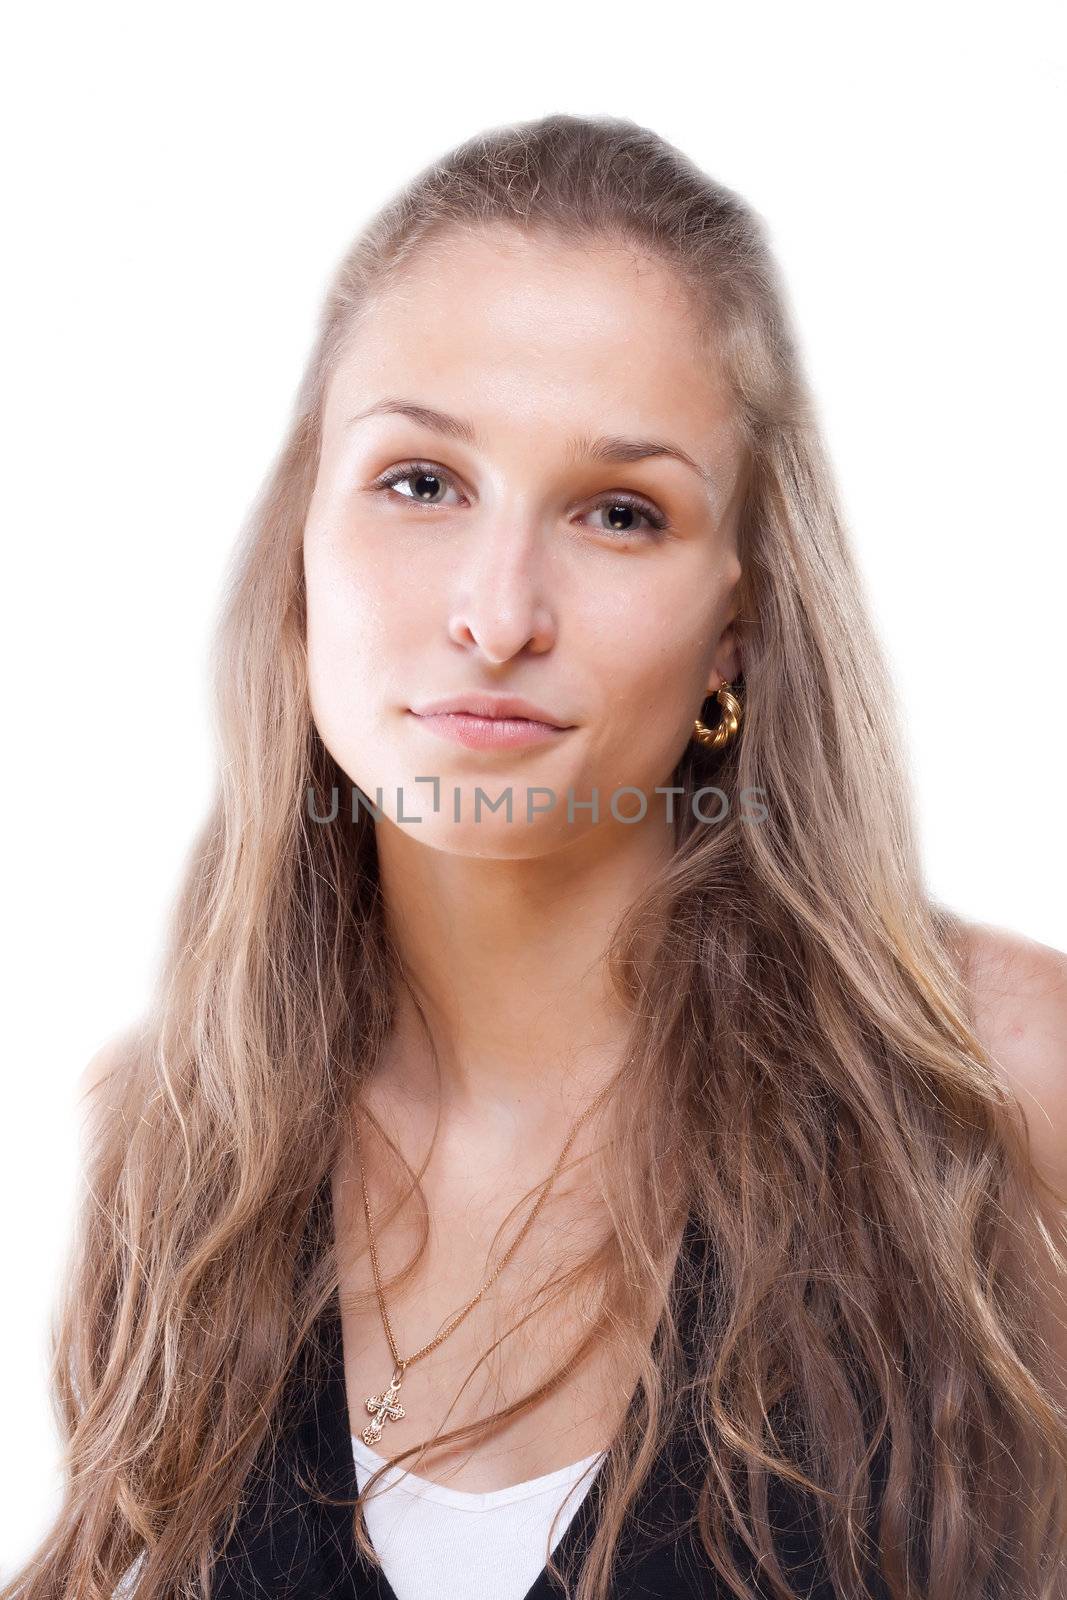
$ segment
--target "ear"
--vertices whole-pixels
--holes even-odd
[[[725,685],[733,684],[742,671],[742,662],[739,631],[735,623],[731,622],[722,633],[716,653],[714,669],[709,676],[706,697],[715,694],[717,690]]]

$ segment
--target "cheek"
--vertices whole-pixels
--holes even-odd
[[[688,729],[699,708],[707,670],[696,640],[665,639],[658,634],[631,636],[620,661],[612,700],[625,735],[634,739],[656,759],[676,745],[682,731]]]
[[[378,717],[382,708],[397,698],[396,686],[402,682],[405,639],[409,644],[414,624],[410,613],[416,598],[395,579],[391,565],[358,556],[340,539],[322,533],[305,540],[304,559],[307,611],[307,664],[310,707],[317,730],[328,750],[354,781],[364,782],[380,761]]]
[[[343,670],[382,674],[401,661],[417,634],[422,612],[420,586],[407,581],[395,563],[377,557],[373,551],[350,549],[342,539],[327,535],[306,541],[304,559],[307,602],[309,670],[314,672]]]
[[[581,631],[587,643],[593,669],[605,688],[605,702],[645,715],[658,712],[665,718],[682,718],[699,698],[714,658],[716,635],[711,603],[702,612],[694,609],[694,600],[702,591],[698,583],[670,583],[613,591],[605,585],[594,604],[583,607]]]

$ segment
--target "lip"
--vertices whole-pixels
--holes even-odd
[[[465,713],[483,719],[522,719],[562,729],[571,726],[544,708],[522,697],[495,695],[484,692],[471,691],[451,695],[424,702],[411,708],[414,714],[421,716],[431,716],[439,714]]]
[[[470,692],[425,702],[409,709],[429,731],[443,738],[475,749],[516,748],[545,743],[559,737],[571,727],[543,708],[521,697],[492,695]]]

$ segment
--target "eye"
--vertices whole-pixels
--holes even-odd
[[[443,485],[455,482],[451,475],[430,463],[422,462],[408,462],[391,468],[375,481],[375,490],[388,490],[399,484],[412,482],[414,492],[401,496],[421,505],[434,506],[442,503],[436,496]]]
[[[626,490],[602,495],[586,515],[610,512],[610,525],[593,526],[592,530],[620,543],[656,540],[670,529],[667,517],[651,502]],[[422,461],[409,461],[390,468],[375,481],[373,488],[376,492],[395,489],[402,484],[411,486],[412,492],[401,495],[420,507],[433,508],[447,504],[440,496],[442,491],[456,484],[452,474],[434,463]]]
[[[607,511],[611,513],[612,526],[608,528],[598,528],[594,531],[609,533],[611,537],[622,539],[656,538],[668,529],[667,519],[651,502],[626,492],[602,496],[592,508],[593,512]],[[634,519],[646,521],[647,528],[642,531],[634,525]],[[619,527],[620,519],[624,525]]]

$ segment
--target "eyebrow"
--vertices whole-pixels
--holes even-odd
[[[568,440],[567,449],[574,460],[586,459],[604,462],[627,463],[655,457],[666,457],[679,461],[697,474],[709,490],[715,492],[719,486],[716,475],[679,446],[664,441],[626,438],[614,434],[590,438],[578,435]],[[404,415],[420,425],[449,437],[455,438],[473,448],[481,447],[483,442],[470,421],[419,403],[387,396],[350,417],[345,425],[346,429],[371,416],[382,414]]]

